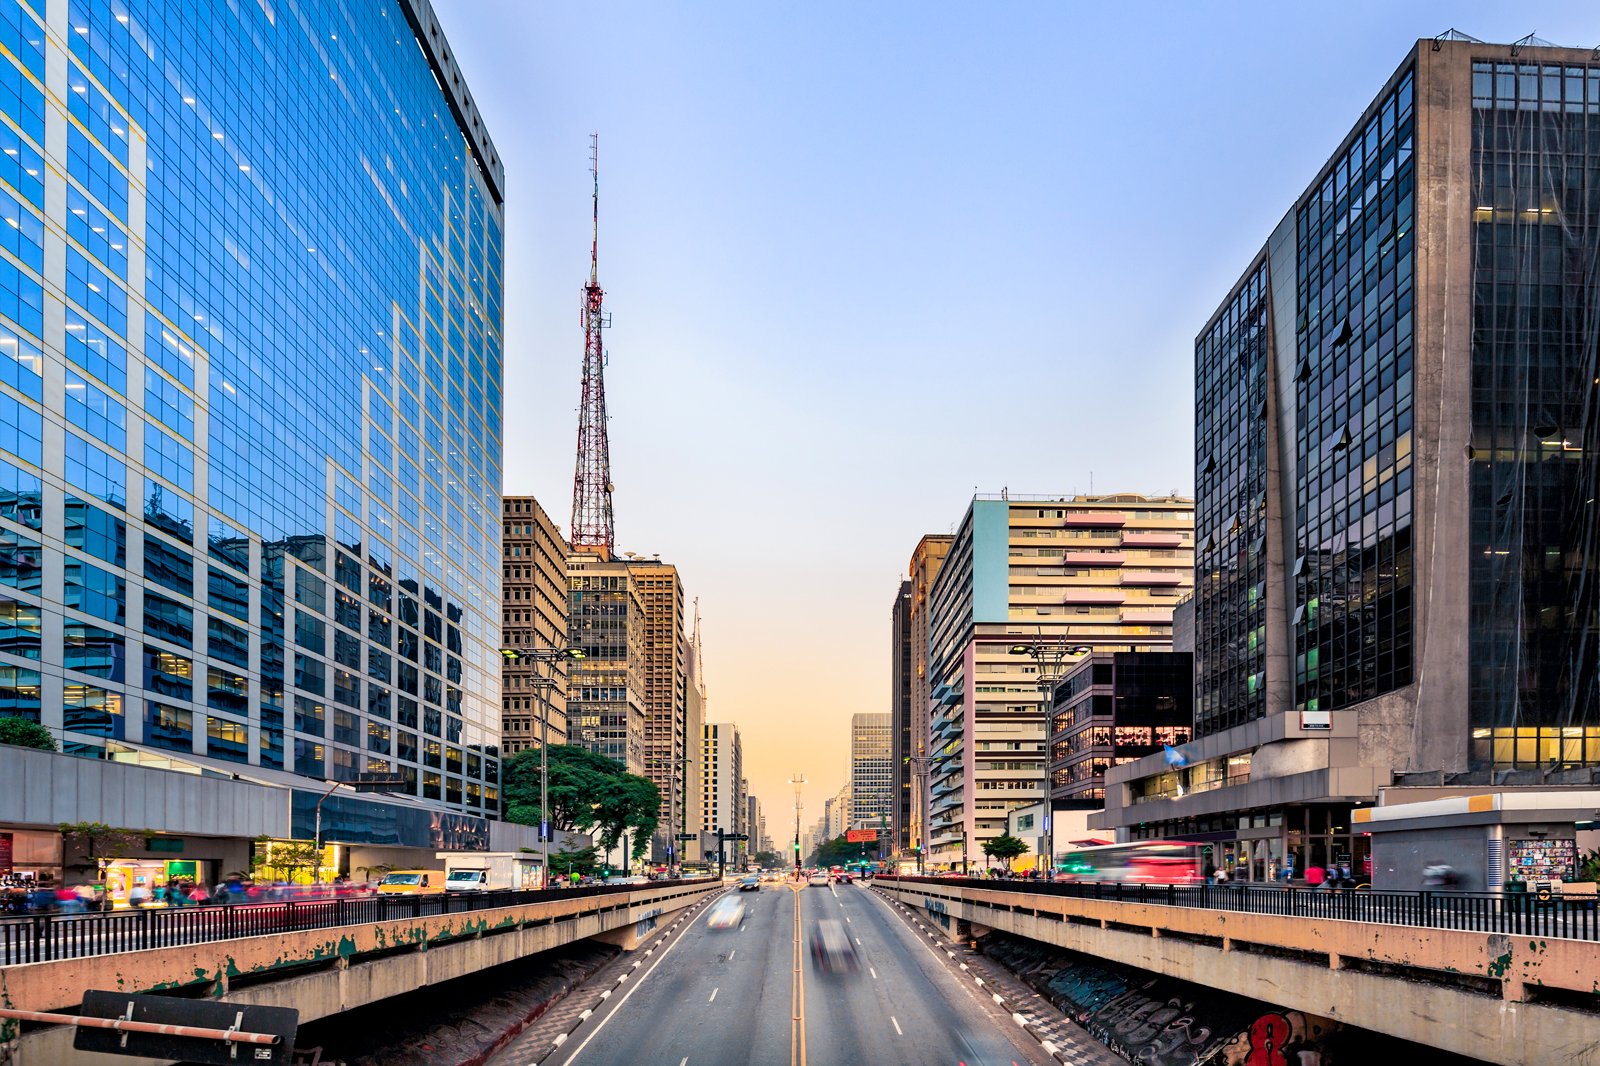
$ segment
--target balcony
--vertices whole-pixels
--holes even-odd
[[[1186,543],[1182,534],[1176,531],[1158,531],[1152,530],[1124,532],[1121,538],[1122,545],[1132,547],[1163,548],[1182,548]]]
[[[1068,513],[1063,522],[1066,528],[1121,528],[1127,523],[1127,515],[1120,512],[1107,511],[1088,513]]]
[[[1125,553],[1118,551],[1069,550],[1064,553],[1063,560],[1063,565],[1076,566],[1103,566],[1110,567],[1121,566],[1126,558]]]
[[[1124,586],[1173,587],[1181,585],[1193,574],[1174,572],[1159,572],[1143,570],[1124,570],[1121,577]]]
[[[1064,604],[1095,605],[1121,605],[1127,597],[1119,589],[1103,589],[1088,587],[1068,587],[1062,588],[1062,598],[1060,602]]]
[[[1134,624],[1170,624],[1172,620],[1173,606],[1152,607],[1141,606],[1124,609],[1120,615],[1120,622]]]

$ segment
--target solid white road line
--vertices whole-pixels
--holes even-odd
[[[592,1040],[617,1013],[621,1010],[632,995],[654,972],[671,952],[685,939],[685,935],[680,935],[664,948],[661,955],[636,983],[628,991],[619,1001],[612,1011],[603,1018],[565,1061],[563,1066],[570,1066]],[[602,993],[601,999],[608,998],[611,990],[607,990]],[[690,922],[691,927],[698,918],[698,914]],[[625,972],[622,977],[627,977]]]
[[[708,1003],[713,1002],[718,994],[719,988],[714,988],[708,1000]]]
[[[891,1021],[893,1024],[897,1034],[903,1036],[903,1032],[897,1020],[891,1015]]]

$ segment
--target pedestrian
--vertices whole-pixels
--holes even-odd
[[[1306,868],[1304,877],[1308,888],[1319,889],[1324,887],[1327,875],[1325,868],[1319,865],[1313,864]]]
[[[1216,868],[1214,878],[1216,884],[1225,884],[1229,882],[1230,878],[1226,866]]]
[[[138,882],[129,890],[128,901],[130,908],[137,910],[142,908],[149,901],[150,895],[149,890],[142,882]]]

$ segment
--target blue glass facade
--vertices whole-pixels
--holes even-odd
[[[0,709],[41,719],[74,751],[135,759],[144,746],[346,781],[362,771],[402,774],[410,794],[470,811],[496,805],[498,773],[502,238],[499,178],[463,89],[447,91],[415,0],[222,5],[170,0],[0,0],[0,279]]]

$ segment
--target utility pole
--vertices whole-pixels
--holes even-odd
[[[801,816],[803,807],[802,790],[806,782],[802,774],[797,772],[789,781],[795,788],[795,810],[794,855],[795,877],[799,879],[802,864],[801,847]]]

